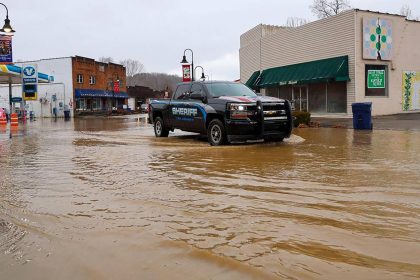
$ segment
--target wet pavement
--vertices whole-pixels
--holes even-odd
[[[376,116],[372,117],[373,130],[385,130],[408,131],[420,131],[420,113],[403,113],[405,114],[400,114],[381,116]],[[320,117],[313,116],[315,117],[310,118],[314,121],[319,123],[321,127],[325,127],[346,128],[353,129],[353,121],[352,116],[347,117],[343,118]]]
[[[262,143],[217,147],[210,147],[205,140],[194,135],[179,132],[166,139],[156,139],[150,126],[132,119],[82,119],[69,122],[40,120],[20,128],[10,137],[9,131],[0,130],[0,279],[338,279],[417,279],[420,275],[420,132],[387,130],[361,131],[328,128],[295,130],[292,138],[283,143]]]

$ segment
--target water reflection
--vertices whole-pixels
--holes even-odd
[[[84,247],[92,248],[87,266],[93,269],[105,270],[108,264],[101,256],[117,251],[131,269],[118,270],[119,277],[129,277],[138,267],[135,260],[142,258],[141,251],[147,251],[148,257],[164,260],[167,266],[173,259],[169,253],[180,244],[189,244],[176,252],[189,260],[187,265],[180,270],[180,278],[192,278],[194,271],[209,269],[215,278],[225,265],[233,278],[281,278],[298,279],[373,278],[388,279],[420,277],[420,222],[419,159],[420,146],[418,133],[386,131],[360,132],[341,129],[307,129],[294,131],[297,136],[284,143],[261,143],[210,148],[205,140],[194,135],[177,133],[167,139],[156,139],[149,125],[139,125],[135,119],[114,119],[108,120],[86,119],[72,122],[45,122],[29,125],[26,136],[1,143],[0,226],[0,249],[5,253],[12,243],[23,249],[25,258],[37,260],[41,265],[27,266],[32,273],[42,275],[49,262],[37,252],[51,252],[59,259],[71,254],[86,254]],[[80,271],[82,264],[74,260],[66,262],[67,268]],[[128,248],[147,244],[158,250],[144,248],[133,253]],[[162,267],[152,265],[139,271],[165,271]],[[6,232],[17,232],[13,242]],[[7,256],[0,256],[0,261],[10,264]],[[52,247],[44,239],[55,240]],[[141,239],[134,235],[139,232],[143,234]],[[195,248],[191,255],[186,248]]]

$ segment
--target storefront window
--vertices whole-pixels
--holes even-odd
[[[327,113],[346,113],[347,109],[347,88],[346,90],[347,84],[344,82],[333,82],[327,84]]]
[[[269,88],[266,89],[266,95],[269,96],[275,97],[291,101],[293,99],[292,92],[292,86],[287,85],[285,86],[284,86]]]
[[[83,98],[79,99],[77,99],[76,102],[76,109],[79,110],[85,110],[86,108],[86,100]]]
[[[309,111],[313,113],[326,113],[326,106],[327,102],[326,100],[327,96],[326,91],[327,93],[327,84],[323,83],[318,83],[316,84],[310,84],[309,87],[309,97],[308,95],[309,103]]]
[[[365,65],[365,96],[388,96],[388,67],[385,65]]]
[[[95,110],[100,110],[101,108],[101,99],[99,98],[94,98],[92,101],[92,109]]]

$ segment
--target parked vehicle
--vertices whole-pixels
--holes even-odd
[[[258,96],[246,86],[239,83],[219,81],[212,81],[206,82],[199,81],[179,84],[171,99],[152,100],[150,104],[149,119],[153,124],[156,137],[166,137],[175,129],[207,135],[210,145],[221,145],[225,143],[240,142],[261,139],[281,141],[290,136],[293,125],[290,103],[286,100],[264,96]]]
[[[149,104],[143,103],[145,104],[141,104],[140,108],[140,112],[143,113],[148,113],[149,111]]]

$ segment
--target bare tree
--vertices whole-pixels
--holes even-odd
[[[406,19],[410,20],[414,20],[419,21],[420,19],[419,17],[415,17],[412,15],[412,11],[410,7],[411,6],[405,5],[404,5],[401,7],[400,14],[406,17]]]
[[[407,5],[406,4],[401,7],[400,14],[404,16],[408,19],[410,19],[412,16],[412,12],[411,8]]]
[[[286,23],[286,27],[298,27],[306,24],[309,23],[309,20],[303,18],[293,17],[288,17]]]
[[[350,3],[349,5],[349,0],[314,0],[313,5],[310,6],[311,9],[314,15],[315,15],[319,18],[326,18],[340,13],[351,8]]]
[[[107,63],[113,63],[114,61],[115,60],[111,57],[102,57],[98,58],[99,63],[100,62]]]
[[[177,84],[182,81],[182,78],[176,75],[170,75],[162,73],[140,73],[135,75],[131,77],[127,77],[127,85],[132,86],[138,85],[148,87],[154,90],[159,91],[169,89],[172,93],[175,89]]]
[[[126,76],[129,77],[133,77],[134,75],[142,73],[144,69],[144,66],[140,61],[132,59],[127,59],[120,61],[120,64],[126,67]]]

